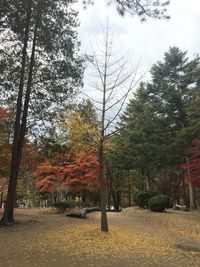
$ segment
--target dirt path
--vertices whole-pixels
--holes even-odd
[[[70,266],[87,267],[92,266],[96,267],[147,266],[168,266],[195,267],[200,266],[200,252],[193,252],[194,248],[200,248],[200,213],[194,213],[176,212],[172,211],[165,213],[152,213],[148,211],[135,208],[130,208],[120,213],[109,213],[108,216],[110,229],[109,234],[99,232],[99,213],[93,213],[89,215],[87,219],[79,219],[69,218],[63,215],[59,215],[49,209],[21,209],[16,210],[16,218],[20,222],[12,227],[0,227],[0,266],[5,267],[21,267],[25,266],[52,267],[56,266],[61,267]]]

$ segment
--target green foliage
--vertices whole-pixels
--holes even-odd
[[[76,207],[80,204],[77,201],[70,199],[69,200],[57,202],[54,203],[54,207],[56,208],[58,213],[64,213],[67,209],[71,209]]]
[[[79,25],[77,16],[77,12],[70,8],[72,1],[54,0],[45,0],[39,1],[33,0],[31,18],[29,38],[29,43],[33,42],[33,29],[35,28],[37,3],[39,3],[42,13],[38,21],[38,26],[35,61],[34,65],[33,76],[28,123],[35,135],[41,134],[45,130],[49,130],[48,134],[51,138],[51,129],[55,127],[55,115],[65,107],[70,104],[72,99],[82,85],[83,71],[83,59],[79,55],[79,48],[80,44],[77,38],[77,28]],[[19,79],[25,24],[26,26],[26,19],[27,0],[5,0],[6,4],[1,18],[0,15],[1,33],[1,42],[2,42],[0,58],[0,94],[2,95],[1,102],[9,106],[11,110],[15,107],[19,85]],[[28,77],[30,50],[27,54],[26,70],[25,77]],[[28,79],[25,78],[25,84]]]
[[[170,207],[170,197],[166,195],[160,194],[161,195],[157,195],[151,198],[148,203],[149,207],[150,210],[156,212],[163,212],[165,209]]]
[[[155,190],[147,190],[143,191],[139,191],[134,194],[134,200],[136,204],[137,205],[141,208],[146,208],[148,207],[148,203],[151,198],[159,194],[159,192]]]
[[[200,133],[199,100],[200,102],[200,60],[198,56],[191,59],[188,58],[187,53],[182,51],[176,47],[171,47],[164,55],[163,60],[156,63],[151,69],[152,80],[148,82],[141,83],[139,87],[134,93],[122,115],[117,128],[123,128],[115,138],[115,150],[113,154],[118,156],[122,163],[120,167],[127,170],[134,170],[136,174],[134,177],[134,186],[139,190],[144,190],[146,185],[147,178],[150,186],[153,184],[168,195],[175,191],[182,173],[178,166],[185,161],[185,152],[191,144],[192,140],[198,138]]]

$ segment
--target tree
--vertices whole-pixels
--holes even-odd
[[[51,194],[53,199],[59,200],[63,195],[67,189],[67,187],[65,183],[65,178],[63,172],[64,168],[63,166],[59,166],[57,162],[52,160],[46,160],[46,161],[42,163],[38,166],[36,171],[33,174],[35,178],[35,183],[40,192],[47,192]]]
[[[96,112],[91,101],[88,99],[80,103],[72,109],[68,110],[68,109],[64,112],[59,115],[58,121],[60,121],[60,128],[63,136],[62,137],[63,142],[67,144],[68,147],[71,152],[75,153],[92,150],[96,148],[99,137],[98,124],[99,124]]]
[[[98,179],[99,169],[99,165],[98,156],[96,152],[94,151],[88,151],[86,152],[80,152],[75,155],[75,158],[73,162],[68,164],[67,165],[64,171],[64,173],[66,177],[66,183],[69,189],[78,192],[85,190],[94,190],[98,189],[99,185]]]
[[[39,165],[34,173],[35,181],[36,186],[38,187],[40,192],[46,192],[51,194],[54,200],[60,200],[65,199],[66,195],[70,192],[82,192],[85,190],[98,190],[98,178],[99,166],[97,154],[95,151],[88,151],[86,152],[80,152],[74,155],[68,155],[68,158],[59,158],[56,160],[47,160]]]
[[[27,126],[28,109],[32,101],[31,93],[37,88],[47,89],[46,94],[39,92],[40,97],[36,98],[36,104],[41,103],[40,99],[48,98],[55,89],[58,90],[58,94],[53,94],[60,100],[62,97],[64,103],[65,97],[62,95],[67,92],[68,95],[73,92],[72,87],[80,85],[81,75],[81,61],[76,55],[76,49],[77,45],[76,38],[76,34],[73,28],[77,26],[75,19],[76,13],[69,10],[68,5],[65,1],[51,1],[41,0],[35,1],[31,0],[23,2],[24,0],[18,2],[10,0],[6,2],[6,7],[4,11],[4,16],[2,20],[4,27],[8,27],[17,35],[23,46],[22,53],[21,73],[18,75],[20,80],[18,93],[14,135],[12,157],[8,194],[5,209],[2,220],[3,224],[11,223],[14,221],[13,214],[16,192],[17,179],[21,160],[23,144]],[[32,44],[29,63],[27,60],[27,47],[29,39]],[[52,99],[43,102],[50,108],[53,106]],[[38,85],[33,78],[36,73],[39,78]],[[23,88],[26,81],[27,87],[25,93],[23,93]],[[22,15],[23,21],[21,24],[19,15]],[[36,51],[39,54],[38,59],[36,63]],[[27,76],[27,81],[25,78],[25,72]],[[40,65],[40,69],[35,67]],[[44,75],[40,76],[42,72]],[[54,81],[52,85],[52,78]],[[34,92],[38,93],[38,90]],[[50,62],[53,64],[48,64]],[[22,104],[24,99],[24,104]]]
[[[136,70],[131,68],[128,69],[128,59],[124,56],[120,56],[117,58],[114,50],[113,39],[108,23],[104,32],[103,46],[99,49],[95,49],[92,45],[92,52],[88,59],[92,66],[94,73],[97,77],[97,80],[92,84],[92,88],[97,90],[99,96],[98,99],[90,99],[95,103],[95,107],[98,112],[100,118],[99,137],[99,141],[97,146],[99,155],[99,164],[100,168],[99,175],[100,192],[101,202],[101,230],[108,232],[108,227],[106,209],[106,192],[105,165],[105,156],[106,146],[110,138],[116,132],[112,129],[116,121],[119,116],[128,95],[138,81],[136,79]],[[120,91],[121,95],[116,93]]]
[[[177,47],[171,47],[164,57],[164,60],[154,64],[151,70],[152,77],[152,81],[146,83],[142,83],[128,104],[121,118],[120,127],[124,127],[116,139],[116,151],[121,150],[121,156],[127,164],[127,168],[138,171],[141,177],[146,177],[146,188],[152,187],[156,187],[164,193],[171,195],[173,199],[175,199],[181,184],[183,188],[183,195],[185,195],[185,184],[183,174],[178,167],[180,163],[184,161],[185,154],[185,150],[194,138],[198,136],[199,132],[198,112],[195,112],[198,105],[199,77],[199,58],[197,57],[191,60],[186,56],[186,52],[182,52]]]

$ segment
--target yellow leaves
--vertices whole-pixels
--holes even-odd
[[[178,249],[174,241],[170,239],[164,239],[160,236],[154,233],[149,232],[132,228],[127,228],[115,225],[110,225],[109,231],[108,233],[100,232],[99,225],[93,224],[79,224],[76,226],[66,226],[59,229],[59,231],[48,231],[43,238],[45,239],[46,243],[59,253],[63,253],[74,258],[85,258],[83,259],[90,262],[97,261],[104,263],[108,260],[114,264],[122,260],[126,266],[134,266],[130,264],[132,262],[136,263],[138,259],[138,266],[154,266],[159,263],[167,262],[169,266],[182,266],[182,264],[186,259],[190,261],[192,266],[197,266],[200,262],[199,253],[191,253]],[[148,265],[148,261],[151,262],[152,265]]]
[[[200,267],[200,253],[196,252],[188,252],[177,247],[178,241],[185,243],[188,240],[182,240],[182,235],[177,234],[177,238],[172,230],[179,226],[185,229],[188,219],[193,223],[193,227],[197,230],[196,226],[199,226],[199,221],[195,223],[194,213],[187,213],[173,214],[173,212],[163,214],[159,213],[153,213],[142,210],[132,208],[133,216],[126,216],[131,213],[131,208],[125,213],[109,213],[109,233],[100,232],[100,226],[96,223],[99,218],[99,213],[92,214],[85,220],[74,219],[68,218],[63,215],[55,215],[51,210],[43,209],[20,209],[16,212],[20,214],[19,218],[25,218],[30,220],[17,225],[12,229],[0,229],[0,236],[1,240],[0,249],[1,262],[2,266],[70,266],[87,266],[93,267],[114,266],[131,267],[136,266],[141,267],[169,266],[180,267],[185,266]],[[39,217],[37,223],[33,223],[30,218],[35,220],[35,216]],[[191,235],[191,243],[197,242],[197,238],[193,239]],[[7,258],[11,250],[14,257]],[[166,223],[164,228],[160,229],[162,222]]]
[[[90,120],[85,116],[79,112],[74,112],[74,113],[67,116],[66,115],[66,120],[65,122],[61,124],[61,128],[65,133],[66,137],[69,141],[70,148],[71,148],[73,152],[78,152],[86,150],[90,150],[90,149],[95,147],[98,142],[99,136],[99,132]]]
[[[112,225],[108,233],[101,232],[98,225],[79,225],[78,227],[74,227],[69,230],[68,231],[68,227],[63,228],[58,231],[50,232],[45,235],[45,239],[49,244],[53,244],[55,247],[55,249],[59,247],[64,252],[69,253],[72,255],[83,255],[86,257],[103,258],[107,258],[111,256],[114,258],[126,257],[127,258],[132,258],[135,253],[142,253],[147,256],[151,256],[153,254],[156,256],[161,257],[166,256],[171,253],[174,253],[175,248],[174,244],[164,242],[159,238],[149,233],[144,233],[140,231],[136,231]]]

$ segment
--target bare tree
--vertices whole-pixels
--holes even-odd
[[[115,127],[115,123],[121,112],[128,96],[140,79],[136,79],[137,73],[137,68],[130,67],[129,64],[130,54],[121,57],[114,49],[115,40],[108,23],[107,24],[103,32],[104,36],[104,40],[100,40],[95,47],[92,44],[92,54],[86,57],[92,66],[92,75],[95,76],[94,81],[91,82],[91,86],[96,95],[92,98],[91,93],[85,95],[93,101],[97,111],[100,115],[101,126],[100,127],[100,136],[98,144],[100,171],[99,178],[101,205],[101,230],[107,232],[108,230],[108,226],[106,210],[107,196],[105,173],[105,146],[110,137],[116,132]]]

